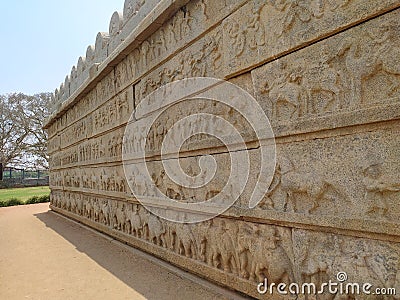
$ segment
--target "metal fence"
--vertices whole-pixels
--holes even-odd
[[[4,168],[3,171],[3,180],[10,179],[22,179],[20,180],[29,179],[39,179],[44,178],[49,176],[49,171],[47,170],[30,170],[15,168]]]
[[[8,168],[3,168],[2,172],[0,171],[2,179],[0,175],[0,188],[9,187],[34,186],[45,186],[49,184],[49,170],[30,170],[26,169],[14,168],[6,167]]]

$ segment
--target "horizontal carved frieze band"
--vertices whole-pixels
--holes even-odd
[[[76,141],[75,134],[69,131],[63,135],[69,136],[69,142],[82,143],[78,145],[67,149],[61,148],[59,137],[50,138],[48,147],[51,154],[52,167],[56,169],[60,167],[72,167],[76,165],[94,164],[117,161],[121,159],[123,144],[124,126],[103,136],[96,138],[85,139]],[[274,133],[276,138],[297,134],[301,134],[320,131],[321,138],[325,135],[322,131],[360,125],[370,126],[367,124],[385,121],[395,120],[400,118],[400,98],[392,99],[392,103],[363,109],[356,110],[352,112],[342,112],[330,115],[314,118],[297,120],[287,124],[277,124],[273,125]],[[190,144],[185,144],[181,150],[192,152],[214,148],[222,146],[214,140],[210,139],[206,136],[196,140],[192,140]],[[160,154],[160,149],[152,148],[146,151],[146,157],[149,159],[156,159]],[[132,139],[128,132],[125,147],[134,158],[134,145],[128,146]],[[257,147],[251,143],[256,141],[252,135],[244,135],[243,138],[247,142],[249,147]],[[159,145],[163,139],[166,132],[156,137]],[[80,130],[85,127],[75,125]],[[89,133],[83,133],[84,136],[89,135]]]
[[[355,24],[361,20],[363,21],[368,18],[385,12],[399,5],[396,1],[383,1],[385,2],[380,2],[380,6],[372,5],[369,6],[364,3],[362,3],[361,9],[362,9],[364,5],[370,9],[366,11],[365,12],[364,10],[362,15],[357,15],[357,17],[352,16],[348,19],[344,18],[342,21],[349,26],[351,26],[351,24]],[[341,11],[342,14],[345,15],[349,12],[353,11],[358,13],[356,14],[360,14],[360,9],[358,9],[358,6],[360,6],[361,1],[354,1],[354,0],[349,3],[350,4],[346,3],[343,5],[336,5],[332,11],[332,7],[317,8],[321,10],[321,14],[315,13],[315,11],[311,12],[310,15],[311,15],[315,18],[316,18],[317,23],[321,21],[321,18],[325,23],[329,24],[329,21],[329,17],[332,17],[332,12],[338,13],[337,12],[336,10]],[[207,20],[214,19],[207,16],[207,11],[212,11],[213,6],[212,2],[208,3],[209,2],[203,2],[203,1],[200,3],[195,3],[194,7],[201,10],[202,14],[201,15],[201,20],[198,20],[196,12],[194,18],[192,17],[193,22],[201,24],[205,20],[203,19]],[[292,20],[293,24],[291,22],[288,28],[284,28],[289,30],[288,34],[290,34],[292,30],[293,30],[292,25],[297,23],[297,19],[293,17],[288,15],[291,11],[291,6],[283,6],[278,9],[276,7],[274,8],[278,14],[271,19],[276,18],[277,18],[281,21],[287,19],[285,18],[289,18]],[[255,18],[253,15],[254,22],[249,22],[250,26],[249,28],[253,28],[255,29],[248,32],[253,33],[254,30],[258,31],[261,30],[261,32],[254,32],[256,33],[256,37],[263,33],[262,28],[264,25],[260,26],[260,19],[257,20],[257,15]],[[253,41],[254,37],[249,37],[248,40],[243,41],[242,45],[246,45],[244,43],[248,41],[250,42],[250,50],[253,49],[251,45],[256,45],[257,47],[261,47],[264,51],[265,49],[263,48],[269,48],[265,46],[265,42],[260,44],[260,42],[258,42],[254,43],[250,41]],[[202,26],[195,26],[189,24],[190,28],[190,31],[193,36],[198,36],[198,32],[193,33],[192,27],[195,28],[202,28]],[[153,52],[155,53],[153,47],[157,46],[157,43],[152,43],[154,44],[149,43],[150,47],[152,44],[153,48],[147,47],[152,51],[150,51],[144,52],[145,48],[142,53],[150,53],[149,56]],[[231,37],[233,33],[236,38],[237,39],[241,40],[240,38],[243,33],[237,32],[239,33],[235,33],[235,31],[231,32],[228,33]],[[156,41],[163,41],[162,37],[163,35],[165,40],[165,37],[169,35],[167,35],[163,32],[162,36],[161,36],[157,36]],[[224,46],[225,48],[228,40],[229,40],[228,37],[224,37]],[[233,55],[224,55],[224,57],[229,58],[234,58],[237,56]],[[226,62],[228,69],[233,65],[232,62]],[[190,22],[189,20],[191,19],[186,16],[186,18],[184,18],[185,22]],[[223,51],[227,50],[232,51],[233,47],[228,47]],[[49,120],[49,124],[53,122],[54,116]],[[280,43],[266,43],[269,45],[273,45],[278,44]],[[191,14],[189,12],[195,8],[188,10],[187,9],[187,14]],[[309,20],[308,19],[307,23],[312,24],[314,23]],[[246,8],[250,5],[248,5],[244,8],[242,9],[247,10],[250,8]],[[324,20],[328,14],[329,15],[328,20]],[[224,11],[226,10],[217,9],[215,11]],[[375,11],[376,12],[371,12],[372,6]],[[229,45],[231,45],[232,41],[228,41]],[[323,12],[324,9],[327,9],[327,12]],[[283,40],[282,36],[280,36],[280,40]],[[162,51],[162,47],[157,51]],[[294,44],[293,49],[297,48]],[[153,60],[149,58],[148,57],[149,61],[153,61]],[[240,12],[244,15],[246,15],[246,13]],[[332,23],[330,23],[331,24],[333,24],[338,25],[334,22]],[[262,7],[258,9],[261,10],[264,8]],[[223,31],[228,34],[227,30]],[[161,31],[156,34],[160,35]],[[262,17],[262,13],[258,17]],[[244,61],[246,60],[240,59],[240,61]],[[118,70],[118,74],[122,71]],[[264,4],[261,5],[265,6],[267,2]],[[233,5],[230,5],[231,10]],[[281,14],[282,14],[281,17],[277,17]],[[310,36],[314,35],[311,32]],[[235,6],[239,5],[237,2]],[[315,17],[315,15],[317,15],[320,17]],[[341,28],[345,27],[346,26],[341,26]],[[329,29],[324,29],[327,30],[329,33]],[[233,26],[227,26],[230,28]],[[175,30],[173,34],[176,34]],[[279,45],[279,47],[282,47],[282,45]],[[132,83],[135,80],[131,80]],[[67,92],[63,92],[64,95]],[[345,2],[349,2],[347,1],[342,1]],[[257,8],[252,8],[256,9],[257,12]],[[270,11],[271,10],[266,10],[266,11]],[[326,36],[326,33],[323,35]],[[298,9],[302,9],[304,8],[300,8]],[[261,13],[260,11],[257,13]],[[117,19],[119,18],[115,18],[113,19]],[[285,44],[283,48],[285,48]],[[232,27],[235,28],[235,26]],[[318,26],[315,27],[318,28]],[[152,40],[149,41],[152,42]],[[101,44],[100,41],[99,44]],[[289,48],[291,48],[290,45]],[[276,55],[273,56],[276,57]],[[145,67],[148,68],[148,66]],[[113,28],[115,27],[114,25]],[[125,64],[127,63],[126,61]],[[258,65],[260,64],[259,62]],[[63,110],[66,108],[62,109]],[[58,115],[60,114],[55,114]]]
[[[374,118],[385,117],[384,110],[375,112],[374,108],[387,106],[386,118],[397,117],[391,110],[391,106],[399,101],[400,95],[400,62],[392,58],[400,56],[398,46],[400,39],[398,33],[400,29],[400,9],[392,12],[317,43],[251,71],[257,98],[273,124],[278,126],[288,124],[289,129],[291,124],[303,121],[305,126],[308,119],[317,119],[322,116],[333,116],[353,111],[365,110],[356,115],[345,115],[335,123],[346,125],[351,123],[351,119],[357,119],[360,123],[369,118],[368,122],[374,122]]]
[[[121,22],[121,13],[114,13],[111,28],[118,28],[122,24],[122,36],[119,32],[116,37],[111,34],[99,33],[96,40],[96,49],[102,49],[94,53],[101,54],[101,64],[97,63],[91,67],[87,67],[91,76],[86,82],[79,81],[80,88],[73,93],[77,86],[73,84],[71,90],[71,77],[75,72],[76,68],[71,72],[71,76],[67,76],[66,81],[55,92],[54,107],[57,111],[49,119],[46,126],[50,126],[53,121],[60,116],[59,112],[66,109],[91,86],[92,82],[97,80],[101,76],[105,76],[104,71],[111,70],[115,73],[115,91],[122,89],[135,82],[155,66],[167,58],[198,39],[203,34],[218,24],[227,16],[243,4],[246,0],[228,0],[224,3],[217,1],[202,0],[194,1],[183,0],[175,1],[159,1],[160,3],[151,14],[152,18],[146,17],[144,22],[135,29],[132,22]],[[162,22],[156,25],[151,23],[157,15],[162,16],[158,19],[165,21],[163,28],[158,30],[153,27],[161,27]],[[112,42],[112,38],[116,38],[120,44],[112,53],[110,49]],[[89,46],[88,53],[94,51],[94,46]],[[213,11],[213,17],[208,16]],[[118,60],[118,65],[112,60]],[[172,14],[172,19],[168,19]],[[146,27],[154,28],[150,30]],[[122,55],[122,60],[118,57]],[[124,17],[126,13],[124,8]],[[132,33],[128,30],[134,30]]]
[[[389,221],[385,221],[369,219],[343,218],[332,215],[308,215],[303,213],[274,211],[257,208],[253,210],[236,206],[234,206],[219,216],[221,217],[242,220],[247,220],[254,223],[278,225],[286,227],[292,227],[302,229],[309,229],[327,232],[338,232],[345,235],[370,238],[385,241],[387,240],[400,242],[400,224]],[[54,192],[53,197],[64,204],[52,204],[59,207],[63,207],[72,212],[76,212],[76,207],[85,205],[84,201],[82,203],[77,199],[90,198],[97,198],[100,202],[111,201],[121,201],[127,204],[145,205],[151,207],[158,208],[164,210],[169,209],[175,212],[183,215],[192,213],[210,215],[214,213],[218,206],[208,205],[208,211],[206,204],[201,211],[188,210],[185,204],[181,202],[177,202],[173,207],[166,207],[164,201],[160,199],[149,197],[146,199],[142,198],[140,202],[129,193],[93,191],[89,189],[57,188],[51,188]],[[67,200],[57,198],[57,195],[61,195]]]
[[[347,0],[329,1],[322,2],[315,0],[299,1],[250,1],[239,10],[224,20],[224,65],[227,77],[232,77],[245,72],[293,51],[352,27],[377,15],[383,14],[399,7],[400,3],[396,0],[382,1]]]
[[[313,275],[327,273],[333,278],[339,271],[346,272],[356,282],[367,282],[371,277],[363,278],[371,272],[382,275],[374,278],[374,283],[387,287],[397,284],[389,278],[396,278],[398,270],[388,267],[399,260],[399,244],[350,237],[334,234],[241,221],[218,218],[209,222],[193,225],[185,225],[167,222],[149,214],[136,204],[115,203],[111,206],[104,202],[98,207],[74,207],[74,213],[51,204],[54,210],[126,242],[185,268],[189,267],[199,274],[218,281],[236,289],[257,297],[255,284],[263,281],[264,276],[269,276],[273,282],[307,282],[317,280]],[[356,266],[369,269],[367,274],[358,272]],[[373,261],[383,260],[388,263],[374,265]],[[92,199],[85,203],[96,204],[96,200]],[[321,270],[321,263],[327,267]],[[371,256],[364,256],[366,252]],[[280,267],[271,268],[272,265]]]
[[[121,241],[158,257],[180,267],[207,279],[224,285],[233,287],[237,290],[257,297],[256,284],[248,280],[243,280],[232,274],[225,272],[219,268],[212,268],[206,263],[201,261],[197,261],[192,258],[186,256],[184,248],[190,247],[187,245],[181,245],[172,250],[162,247],[148,240],[152,237],[142,238],[135,237],[135,231],[130,235],[122,231],[113,229],[101,223],[92,221],[92,220],[72,213],[54,206],[50,206],[54,211],[88,226],[107,234]],[[181,243],[180,240],[181,236],[174,238],[176,239],[175,243]],[[195,270],[192,268],[194,263],[196,266]],[[180,235],[184,233],[178,230]],[[188,238],[193,239],[190,235]],[[157,224],[153,222],[153,226]]]

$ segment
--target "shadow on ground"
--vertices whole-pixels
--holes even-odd
[[[189,281],[185,280],[161,267],[119,246],[87,229],[83,228],[77,224],[66,220],[62,217],[53,212],[49,211],[44,213],[35,214],[36,217],[44,223],[47,227],[52,229],[76,247],[77,250],[86,254],[100,266],[110,272],[120,280],[142,295],[147,299],[179,299],[196,298],[200,299],[199,295],[203,295],[202,300],[209,297],[216,299],[214,294]],[[185,292],[188,295],[184,296]]]

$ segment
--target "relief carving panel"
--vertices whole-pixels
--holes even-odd
[[[293,242],[296,260],[298,267],[302,282],[313,282],[318,286],[330,279],[335,278],[338,273],[345,272],[348,277],[348,282],[363,284],[368,283],[375,287],[387,288],[398,288],[400,283],[398,275],[399,257],[399,252],[400,248],[398,243],[384,243],[379,241],[362,239],[356,239],[334,234],[326,234],[315,232],[308,232],[304,230],[295,230],[293,233]],[[376,295],[363,295],[365,299],[381,299]],[[355,293],[348,295],[348,297],[356,297]],[[339,297],[339,293],[335,294],[330,297]],[[395,297],[387,296],[387,299],[395,299]],[[380,298],[385,300],[386,296]]]
[[[222,33],[218,28],[209,33],[203,38],[188,48],[179,53],[165,64],[159,67],[150,74],[144,77],[136,90],[136,98],[139,101],[160,87],[168,83],[186,78],[195,77],[212,77],[219,78],[221,77],[222,57]]]
[[[290,214],[315,216],[315,220],[325,217],[330,218],[338,217],[343,220],[348,220],[349,228],[357,229],[356,223],[351,224],[357,220],[365,224],[372,222],[370,226],[364,226],[366,231],[373,228],[377,229],[375,221],[385,225],[378,229],[384,234],[400,234],[397,224],[400,216],[400,165],[397,158],[399,141],[397,133],[400,128],[398,124],[376,127],[372,133],[365,129],[351,135],[344,134],[339,136],[312,138],[280,144],[278,139],[277,152],[277,161],[274,178],[270,187],[258,208],[264,211],[274,211],[285,212]]]
[[[92,164],[96,164],[108,162],[121,161],[124,128],[120,128],[96,138],[92,138],[77,145],[59,152],[53,154],[51,158],[51,168],[55,170],[60,168],[73,167],[78,165],[81,166]]]
[[[224,67],[226,71],[225,76],[230,76],[249,69],[286,53],[307,45],[316,40],[321,39],[339,29],[361,21],[373,14],[390,10],[399,5],[398,1],[381,1],[378,5],[373,1],[350,0],[328,1],[311,0],[303,1],[291,1],[281,0],[261,1],[250,1],[238,11],[224,21]]]
[[[221,271],[229,277],[233,285],[240,284],[241,288],[251,295],[261,298],[260,294],[256,295],[256,285],[266,278],[275,283],[312,283],[319,287],[330,280],[337,282],[336,276],[340,272],[346,272],[349,282],[363,284],[369,282],[373,287],[390,288],[399,286],[398,268],[400,251],[399,244],[359,238],[354,238],[336,234],[330,234],[304,230],[293,230],[289,228],[221,218],[217,218],[205,223],[186,225],[168,222],[149,213],[139,205],[135,203],[122,202],[94,196],[88,196],[67,192],[52,192],[52,204],[55,210],[62,209],[74,215],[84,222],[101,224],[100,228],[112,235],[119,233],[133,244],[145,242],[153,254],[172,259],[184,268],[189,267],[184,262],[196,265],[201,268],[205,268],[212,278],[216,276],[215,271]],[[338,296],[334,294],[327,297],[320,295],[315,299],[333,299]],[[271,299],[284,299],[275,296]]]
[[[279,134],[279,125],[294,124],[305,120],[316,119],[314,123],[314,131],[320,123],[324,126],[322,117],[336,116],[350,112],[357,112],[357,116],[372,107],[398,104],[400,95],[400,62],[391,58],[399,56],[397,44],[400,40],[399,12],[395,11],[380,18],[371,21],[298,51],[252,71],[253,81],[255,86],[257,99],[264,108]]]

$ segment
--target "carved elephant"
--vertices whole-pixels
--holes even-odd
[[[104,201],[101,207],[102,220],[101,220],[104,225],[110,226],[111,224],[110,219],[110,215],[111,211],[110,206],[108,200],[104,200]]]
[[[217,223],[213,221],[210,226],[207,232],[206,240],[207,246],[206,254],[207,258],[207,263],[212,266],[218,268],[222,268],[225,272],[234,274],[238,275],[239,265],[239,259],[236,244],[233,239],[228,233],[227,226],[225,221],[221,221]]]
[[[176,245],[176,249],[178,253],[187,257],[197,259],[195,258],[199,258],[199,254],[200,252],[197,244],[196,239],[191,229],[192,225],[179,223],[175,223],[171,228],[171,237],[172,241],[171,242],[172,246]]]
[[[75,199],[76,205],[76,213],[80,215],[84,214],[83,213],[83,202],[81,198],[80,197]]]
[[[93,202],[93,215],[94,221],[98,222],[100,221],[100,217],[101,209],[100,201],[99,199],[95,199]]]
[[[147,229],[145,235],[149,241],[159,246],[165,247],[164,246],[166,245],[165,238],[166,233],[166,229],[164,225],[158,217],[152,214],[145,212],[147,213],[144,213],[145,218],[144,221],[144,226],[148,225],[147,226]]]
[[[125,228],[126,216],[125,209],[125,205],[122,203],[117,203],[114,209],[113,218],[113,225],[114,229],[121,230],[123,231]]]
[[[85,209],[85,216],[90,219],[92,218],[92,211],[93,209],[92,202],[89,198],[86,202]]]
[[[132,204],[132,208],[127,213],[127,223],[128,221],[130,226],[129,233],[134,235],[135,236],[140,238],[142,234],[143,224],[142,219],[139,213],[139,206],[135,204]]]
[[[290,258],[284,248],[279,243],[280,239],[278,236],[275,228],[266,231],[267,227],[265,227],[257,234],[255,234],[255,238],[252,243],[248,247],[251,258],[250,280],[261,282],[267,277],[269,281],[277,283],[283,282],[286,278],[291,282],[295,282],[295,279]]]

